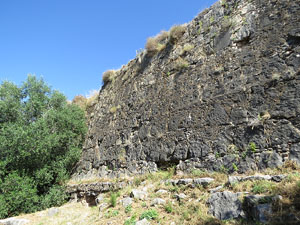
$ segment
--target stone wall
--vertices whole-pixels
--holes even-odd
[[[205,10],[189,23],[184,25],[185,34],[177,42],[167,41],[164,49],[153,55],[146,51],[139,53],[137,57],[117,71],[116,78],[104,85],[100,91],[98,101],[89,117],[89,129],[82,156],[74,176],[78,178],[91,176],[112,177],[154,171],[159,167],[166,167],[170,165],[177,165],[177,169],[184,171],[196,168],[212,170],[221,170],[242,172],[279,166],[289,159],[300,162],[300,14],[300,1],[290,0],[224,0],[214,4],[211,8]]]

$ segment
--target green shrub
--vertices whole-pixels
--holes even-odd
[[[144,218],[148,220],[154,220],[158,218],[158,214],[156,210],[155,209],[152,209],[148,210],[142,213],[141,217],[140,215],[140,220],[144,219]]]
[[[80,157],[82,146],[86,131],[85,113],[79,107],[73,104],[68,104],[65,96],[47,86],[42,79],[29,75],[27,79],[21,86],[17,86],[9,82],[4,82],[0,86],[0,185],[1,201],[5,200],[6,209],[0,213],[1,218],[16,215],[22,212],[30,212],[63,203],[65,198],[63,192],[63,188],[58,186],[68,179],[71,172]]]
[[[35,186],[32,178],[25,176],[19,176],[16,172],[12,172],[12,173],[6,176],[3,183],[0,184],[0,188],[2,195],[0,201],[4,201],[5,208],[3,212],[0,214],[3,218],[7,216],[13,216],[17,215],[21,213],[28,213],[36,211],[38,208],[39,197],[37,191],[36,184]]]

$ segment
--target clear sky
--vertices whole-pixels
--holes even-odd
[[[100,89],[102,83],[101,78],[103,72],[109,69],[118,69],[136,56],[136,50],[144,48],[147,37],[154,36],[162,30],[167,30],[173,25],[188,22],[204,9],[212,5],[217,0],[152,0],[148,1],[136,0],[108,0],[104,1],[98,0],[0,0],[0,81],[9,80],[19,84],[26,79],[28,73],[42,76],[49,85],[65,94],[70,99],[79,94],[86,95],[91,90]]]

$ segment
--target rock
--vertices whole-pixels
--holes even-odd
[[[271,180],[275,182],[280,182],[288,176],[286,175],[275,175],[273,176],[272,176]]]
[[[101,203],[99,206],[99,211],[101,212],[108,208],[109,206],[109,204],[107,203]]]
[[[151,205],[154,206],[158,205],[162,205],[166,204],[166,201],[163,199],[160,198],[156,198],[152,200]]]
[[[143,200],[147,199],[148,194],[147,193],[147,192],[136,189],[133,189],[130,195],[131,197],[136,199]]]
[[[100,205],[103,200],[104,200],[105,196],[104,194],[100,194],[96,197],[95,201],[97,206]]]
[[[179,193],[181,194],[175,194],[174,197],[179,201],[186,198],[187,196],[183,193]]]
[[[262,223],[267,223],[272,216],[272,204],[277,201],[281,199],[281,196],[265,196],[253,195],[249,195],[244,198],[244,208],[248,218],[249,218],[253,220],[258,221]]]
[[[156,192],[158,194],[167,194],[169,192],[166,190],[161,189]]]
[[[242,204],[240,200],[238,198],[239,194],[234,193],[227,191],[223,191],[225,192],[219,192],[211,194],[211,195],[207,202],[209,206],[209,213],[216,217],[217,219],[224,220],[237,218],[244,217],[244,213],[242,209]]]
[[[59,208],[52,208],[47,210],[47,215],[50,217],[52,217],[56,215],[60,212]]]
[[[214,181],[214,179],[212,178],[196,178],[198,179],[194,179],[193,182],[195,185],[199,185],[206,186],[210,183]]]
[[[258,180],[270,180],[273,178],[269,175],[254,175],[252,176],[244,176],[246,177],[238,176],[229,176],[228,178],[228,182],[231,186],[232,185],[235,183],[241,182],[249,180],[251,181]]]
[[[189,179],[180,179],[177,181],[177,185],[183,185],[192,184],[193,183],[193,179],[187,178]]]
[[[223,185],[221,185],[215,188],[211,189],[209,189],[210,194],[211,193],[213,193],[217,192],[223,188]]]
[[[144,218],[144,219],[136,222],[136,225],[150,225],[150,222],[146,221],[148,220]]]
[[[123,207],[126,207],[132,204],[133,202],[132,198],[128,197],[125,197],[127,198],[123,198],[123,199],[119,201],[122,203]]]
[[[30,221],[26,219],[9,218],[8,218],[6,219],[0,220],[0,224],[7,225],[18,225],[29,224]]]

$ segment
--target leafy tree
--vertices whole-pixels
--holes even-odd
[[[20,87],[8,81],[3,82],[0,86],[0,200],[0,204],[6,205],[5,210],[0,214],[0,218],[15,215],[22,212],[29,212],[54,205],[60,204],[64,201],[65,197],[63,189],[61,185],[68,178],[73,167],[80,157],[82,145],[86,131],[85,114],[78,106],[68,103],[65,96],[47,86],[42,79],[38,79],[34,76],[29,75],[26,81]],[[25,191],[17,189],[8,189],[12,185],[14,179],[18,187],[22,187]]]

